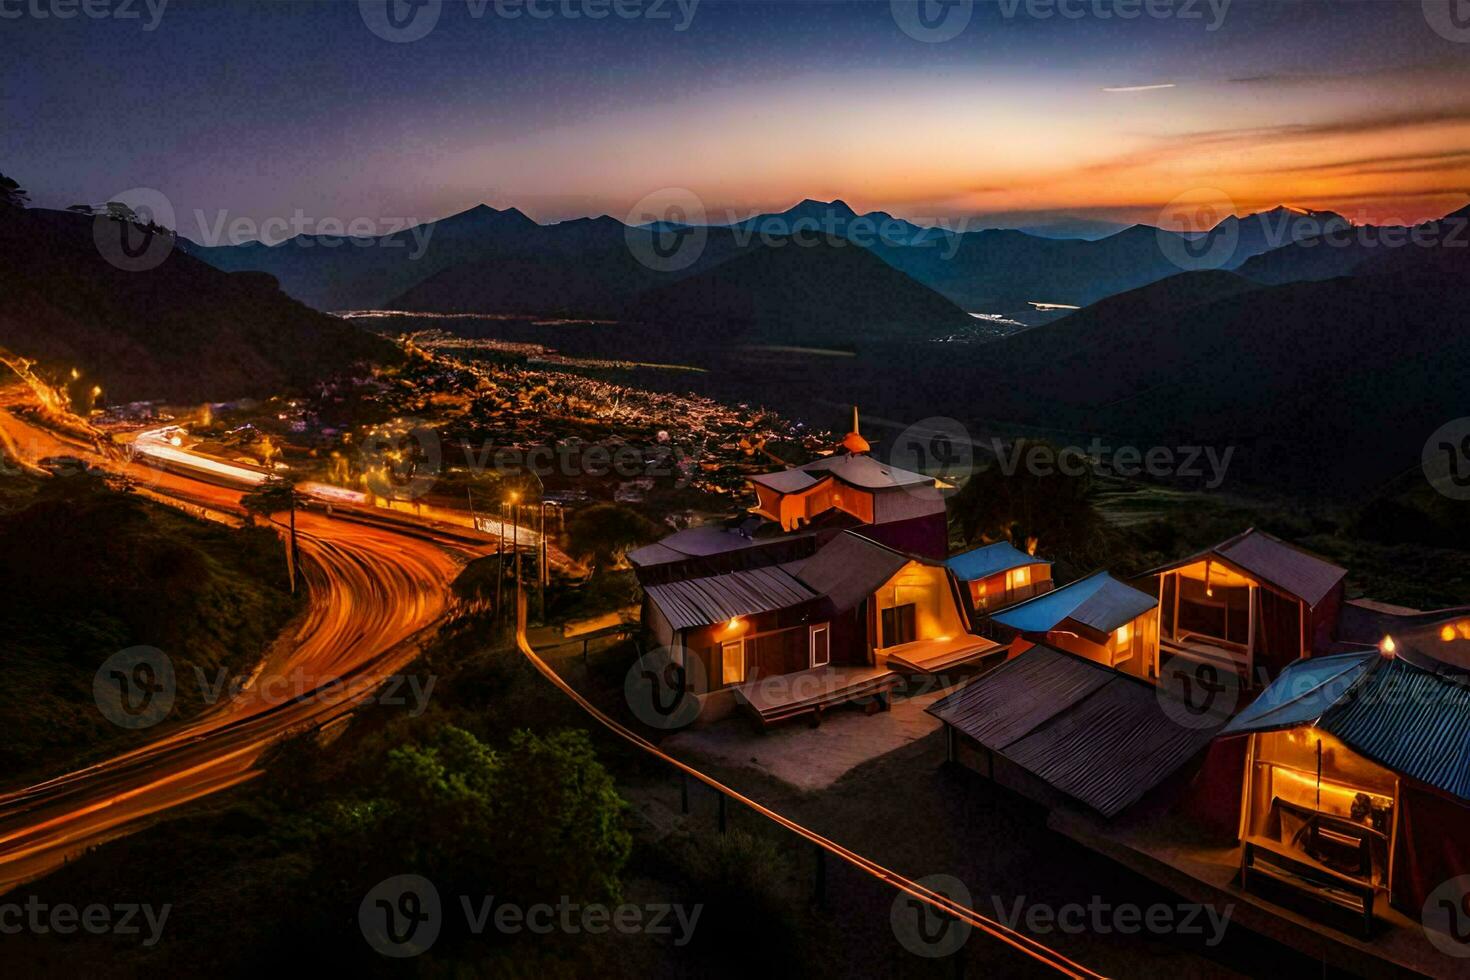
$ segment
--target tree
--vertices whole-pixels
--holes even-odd
[[[291,480],[277,476],[269,476],[252,490],[241,497],[241,505],[250,515],[267,519],[273,514],[293,509],[298,497],[295,485]]]
[[[1022,464],[1008,475],[996,464],[974,473],[950,502],[950,515],[966,545],[1005,539],[1021,550],[1034,550],[1049,557],[1072,556],[1083,566],[1090,565],[1098,551],[1103,526],[1091,500],[1092,480],[1090,467],[1077,475],[1066,474],[1057,465],[1029,466],[1026,461],[1035,455],[1050,461],[1058,459],[1055,448],[1029,440],[1016,440],[1009,456]]]
[[[605,571],[623,558],[627,551],[657,539],[661,534],[660,527],[629,508],[617,504],[603,503],[594,505],[578,512],[567,524],[568,550],[575,557],[592,562],[595,572]]]
[[[365,795],[329,804],[319,840],[327,875],[354,875],[384,858],[431,878],[446,893],[473,893],[491,883],[498,898],[524,905],[567,897],[576,902],[606,902],[618,898],[621,872],[631,852],[631,838],[624,825],[626,806],[583,730],[562,730],[543,736],[522,730],[513,734],[508,747],[497,751],[464,728],[445,724],[428,736],[390,748],[381,764],[370,767]]]
[[[23,210],[29,202],[29,195],[15,180],[0,173],[0,210]]]

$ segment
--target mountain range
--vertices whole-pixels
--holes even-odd
[[[884,277],[898,305],[911,311],[899,321],[880,316],[887,330],[905,325],[918,337],[948,331],[959,321],[931,293],[970,313],[1012,314],[1035,302],[1079,307],[1196,268],[1240,269],[1248,279],[1274,284],[1344,274],[1369,255],[1372,246],[1314,249],[1326,235],[1358,240],[1361,231],[1339,214],[1282,207],[1242,217],[1230,216],[1205,233],[1186,234],[1138,224],[1098,237],[1060,237],[1011,229],[930,228],[884,212],[858,213],[843,201],[808,200],[787,209],[716,226],[629,225],[606,215],[541,225],[514,208],[499,210],[483,205],[424,225],[368,240],[302,236],[270,246],[257,242],[228,246],[182,245],[189,253],[227,271],[260,271],[273,275],[289,295],[322,310],[384,308],[420,311],[624,319],[695,310],[705,322],[721,318],[721,308],[678,299],[678,284],[687,279],[704,299],[731,295],[742,267],[730,269],[731,284],[715,289],[722,264],[749,253],[816,248],[819,259],[765,261],[784,275],[810,276],[804,288],[793,283],[819,318],[831,309],[831,322],[813,324],[817,335],[841,329],[836,314],[848,285],[839,281],[842,267],[825,268],[849,244],[870,252],[904,277]],[[727,322],[758,333],[776,331],[788,305],[732,306]],[[639,260],[680,236],[697,236],[701,243],[692,259],[669,268]],[[851,322],[858,343],[873,324]]]
[[[106,259],[98,237],[122,233],[121,223],[71,212],[31,209],[4,211],[0,223],[0,345],[56,371],[77,368],[90,383],[100,384],[109,402],[159,398],[182,401],[212,401],[298,390],[325,376],[347,370],[360,362],[387,362],[401,357],[394,345],[337,318],[315,311],[285,295],[271,276],[255,273],[228,274],[160,241],[160,260],[154,268],[127,268]],[[144,230],[132,225],[127,229],[143,253]]]

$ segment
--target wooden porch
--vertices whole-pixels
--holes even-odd
[[[1005,650],[1001,644],[982,636],[967,634],[951,638],[919,640],[878,651],[890,669],[911,675],[933,675],[975,662],[987,656]]]
[[[737,703],[755,716],[763,728],[808,715],[813,724],[819,724],[824,712],[842,704],[865,701],[869,710],[887,710],[890,694],[901,682],[900,675],[884,667],[827,665],[789,673],[773,675],[743,684],[732,689]]]

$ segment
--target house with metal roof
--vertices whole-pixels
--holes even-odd
[[[886,463],[872,456],[870,444],[860,435],[857,413],[854,408],[853,429],[832,453],[802,465],[746,478],[755,501],[745,513],[719,523],[681,530],[627,554],[641,585],[716,574],[807,557],[842,530],[853,529],[896,549],[940,560],[948,553],[948,531],[945,501],[939,480]]]
[[[1140,678],[1157,677],[1158,610],[1155,598],[1122,583],[1101,571],[1007,608],[988,617],[990,623],[1007,631],[1006,638],[1017,642],[1012,649],[1021,649],[1028,644],[1045,644]]]
[[[1343,598],[1344,569],[1259,530],[1250,529],[1211,548],[1153,570],[1161,616],[1161,658],[1179,658],[1187,665],[1205,664],[1237,673],[1250,686],[1262,673],[1272,677],[1293,660],[1328,650],[1333,642]]]
[[[972,617],[982,617],[1034,596],[1050,591],[1054,586],[1050,561],[1019,549],[1007,541],[999,541],[950,557],[945,563],[957,580],[962,583]]]
[[[1184,704],[1170,711],[1172,695],[1141,679],[1115,670],[1103,663],[1047,645],[1036,645],[935,703],[927,710],[945,724],[947,757],[1046,804],[1077,803],[1111,819],[1143,798],[1207,747],[1215,733],[1212,729],[1181,724],[1177,719],[1188,717]]]
[[[832,538],[809,557],[784,563],[646,586],[644,618],[655,643],[671,650],[674,661],[686,665],[706,722],[745,707],[765,725],[800,715],[819,716],[827,708],[855,700],[885,705],[887,695],[905,675],[933,673],[967,664],[1000,650],[999,644],[969,631],[957,585],[943,563],[899,551],[848,530]]]
[[[1323,656],[1294,662],[1221,732],[1222,739],[1246,738],[1245,771],[1241,785],[1239,834],[1242,877],[1248,888],[1305,900],[1321,911],[1349,908],[1369,931],[1380,899],[1417,918],[1434,888],[1470,868],[1470,672],[1386,640],[1384,649]],[[1457,621],[1447,621],[1453,639],[1458,640]]]

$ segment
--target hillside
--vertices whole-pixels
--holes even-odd
[[[194,670],[214,684],[220,671],[244,676],[298,606],[288,592],[280,541],[274,532],[263,528],[232,529],[184,517],[169,508],[108,489],[99,480],[83,474],[45,480],[0,475],[0,584],[6,596],[0,620],[7,641],[0,651],[0,677],[10,695],[0,705],[0,725],[8,733],[0,750],[0,770],[8,784],[43,766],[52,773],[64,771],[76,757],[104,747],[120,748],[141,734],[115,726],[96,709],[92,678],[106,659],[139,644],[160,649],[171,658],[178,683],[170,720],[177,722],[208,706]]]
[[[349,239],[302,235],[270,246],[257,242],[209,247],[185,242],[182,247],[197,258],[226,271],[264,271],[276,277],[286,294],[318,310],[331,311],[384,307],[388,299],[444,269],[461,263],[480,261],[503,252],[520,250],[541,227],[516,209],[499,210],[481,205],[462,213],[373,238]]]
[[[870,252],[849,243],[824,241],[804,246],[788,242],[756,245],[734,258],[667,285],[656,287],[638,296],[629,308],[629,318],[690,329],[705,340],[849,346],[884,339],[913,339],[970,326],[974,321],[958,306],[884,262]]]
[[[1470,404],[1470,334],[1460,313],[1465,267],[1456,272],[1425,270],[1259,288],[1227,273],[1190,273],[1097,304],[1050,325],[985,347],[962,367],[934,364],[929,376],[935,386],[965,385],[969,417],[1004,419],[1071,432],[1104,434],[1138,444],[1235,446],[1238,474],[1323,493],[1363,491],[1417,464],[1426,437]]]
[[[1424,253],[1443,250],[1470,249],[1470,208],[1412,227],[1367,225],[1325,236],[1312,236],[1257,255],[1242,265],[1238,272],[1256,282],[1268,284],[1321,280],[1350,275],[1373,268],[1407,270],[1421,261],[1436,262],[1436,257]],[[1428,249],[1414,241],[1432,243]]]
[[[175,249],[154,269],[129,272],[106,261],[93,238],[94,218],[44,209],[10,213],[0,224],[0,346],[35,359],[54,372],[76,367],[101,384],[108,401],[160,398],[175,400],[217,400],[296,389],[362,361],[396,359],[395,347],[340,320],[316,312],[285,296],[268,276],[226,274]]]

